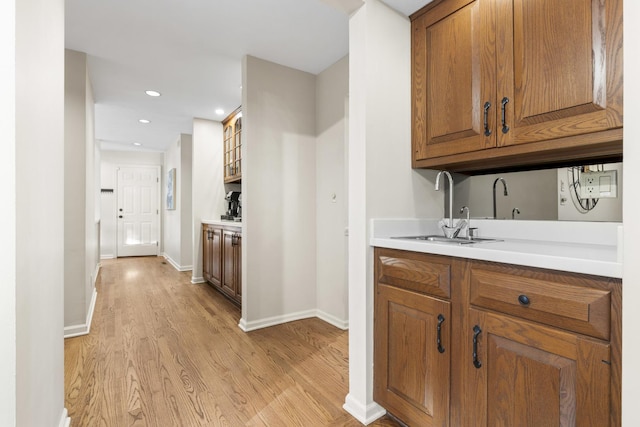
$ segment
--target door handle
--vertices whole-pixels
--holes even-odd
[[[473,351],[472,355],[473,359],[473,364],[475,368],[479,369],[482,365],[482,364],[478,358],[478,337],[482,331],[480,327],[476,324],[473,328],[474,335],[473,336]]]
[[[491,102],[486,101],[483,107],[484,111],[484,135],[486,136],[490,136],[492,132],[489,128],[488,121],[488,112],[491,106]]]
[[[441,343],[441,330],[442,324],[445,320],[444,316],[440,313],[437,318],[438,319],[437,328],[437,341],[436,339],[437,344],[437,348],[439,353],[443,353],[446,351],[445,350]]]
[[[509,127],[506,123],[505,111],[506,109],[506,104],[510,102],[508,97],[504,97],[501,101],[501,113],[502,129],[502,133],[504,134],[508,133],[509,129]]]

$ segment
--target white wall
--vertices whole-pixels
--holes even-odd
[[[5,208],[0,210],[0,222],[5,225],[0,230],[0,283],[4,284],[0,288],[0,426],[16,426],[16,289],[17,255],[15,251],[16,239],[16,156],[16,89],[15,84],[16,34],[15,30],[18,19],[15,8],[15,1],[0,2],[0,118],[0,133],[6,138],[0,157],[0,191],[5,202]]]
[[[243,60],[243,172],[242,185],[243,217],[243,261],[242,270],[243,284],[242,325],[249,330],[274,318],[280,320],[315,315],[316,301],[316,271],[315,122],[315,76],[249,56]]]
[[[202,275],[202,244],[201,221],[219,219],[226,209],[225,196],[225,187],[223,183],[223,149],[222,145],[223,135],[221,122],[195,118],[193,122],[192,161],[192,183],[193,235],[192,283],[204,282]]]
[[[2,181],[3,199],[9,204],[3,211],[3,229],[1,243],[4,269],[6,251],[13,266],[9,268],[9,281],[2,281],[1,293],[15,303],[15,310],[0,311],[0,324],[15,325],[15,335],[9,332],[9,340],[2,334],[2,361],[0,371],[5,381],[0,382],[0,423],[4,426],[59,426],[65,421],[63,368],[64,220],[64,174],[64,2],[60,0],[22,0],[18,2],[3,2],[0,6],[0,21],[15,19],[15,80],[10,76],[10,82],[15,84],[15,97],[8,102],[15,102],[15,139],[10,138],[3,143],[2,164],[16,174]],[[11,53],[2,40],[2,65],[11,64]],[[5,288],[15,289],[15,300],[6,294]],[[1,103],[5,111],[7,102],[3,92]],[[5,119],[12,116],[2,114],[2,126],[5,131]],[[7,211],[13,211],[16,216],[5,217]],[[6,3],[15,3],[15,15],[12,6]],[[15,357],[7,356],[7,352],[14,353]]]
[[[640,20],[640,2],[633,0],[625,0],[623,5],[625,26],[624,31],[625,46],[624,51],[625,74],[627,78],[624,83],[624,109],[625,113],[624,136],[624,183],[623,208],[624,236],[623,306],[623,366],[622,370],[623,392],[623,427],[640,426],[640,412],[637,408],[640,397],[640,341],[640,312],[636,307],[636,303],[640,298],[640,267],[638,263],[640,256],[640,222],[637,217],[640,210],[640,171],[636,166],[636,162],[640,162],[640,93],[640,80],[636,78],[640,68],[640,58],[637,54],[636,40],[640,40],[640,28],[637,24]]]
[[[193,243],[192,236],[193,223],[192,210],[192,168],[191,164],[192,156],[192,135],[181,134],[173,145],[164,153],[164,173],[162,179],[162,196],[164,216],[164,225],[163,229],[164,241],[163,255],[175,268],[181,271],[191,270],[192,266]],[[167,172],[174,168],[176,169],[176,183],[175,210],[168,210],[165,203],[167,191],[166,185],[167,179]]]
[[[104,259],[113,258],[117,256],[117,170],[118,166],[157,166],[161,168],[164,161],[164,154],[159,152],[133,151],[109,151],[105,150],[100,152],[100,187],[103,189],[112,189],[114,193],[100,193],[100,211],[101,225],[100,248],[100,257]],[[164,210],[161,199],[161,224]],[[163,247],[162,238],[160,238],[160,251]],[[159,237],[163,236],[160,230]]]
[[[345,409],[362,422],[367,423],[383,414],[384,410],[373,402],[373,250],[369,246],[368,232],[371,218],[414,218],[443,216],[444,207],[443,193],[434,191],[435,171],[415,171],[411,169],[410,114],[410,21],[376,0],[366,0],[365,5],[350,18],[349,77],[349,235],[349,394],[346,398]]]
[[[64,221],[65,271],[64,314],[65,334],[76,334],[88,331],[94,293],[98,262],[98,234],[95,209],[96,205],[96,169],[94,165],[96,151],[94,133],[94,105],[93,94],[88,74],[86,54],[70,50],[65,50],[65,162],[64,167],[65,195],[75,195],[64,199],[65,210]]]
[[[178,183],[180,193],[178,195],[180,205],[181,219],[180,228],[181,243],[180,250],[180,265],[185,269],[191,270],[192,266],[193,248],[193,238],[192,234],[193,226],[192,193],[192,160],[193,154],[192,135],[182,135],[181,136],[181,162],[179,173],[180,179]]]
[[[345,231],[348,224],[347,209],[348,196],[347,187],[346,153],[349,70],[349,57],[345,57],[318,75],[316,79],[316,212],[316,266],[317,270],[316,283],[316,292],[317,306],[320,316],[330,319],[333,324],[346,328],[348,324],[347,243]]]

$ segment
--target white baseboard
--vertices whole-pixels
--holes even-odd
[[[191,283],[193,284],[206,283],[204,277],[193,277],[192,275]]]
[[[177,270],[181,272],[187,271],[191,271],[192,270],[192,266],[181,266],[168,255],[165,253],[160,254]]]
[[[70,424],[71,420],[68,416],[68,412],[66,408],[63,408],[63,409],[60,420],[58,426],[61,427],[70,427]]]
[[[248,332],[293,321],[316,317],[340,329],[344,330],[348,329],[348,321],[342,321],[320,310],[313,309],[284,315],[271,317],[263,319],[248,322],[242,317],[238,325],[243,332]]]
[[[64,339],[84,335],[90,334],[92,319],[94,313],[97,296],[97,292],[94,285],[92,297],[89,309],[87,315],[87,320],[85,324],[73,325],[68,326],[64,327]]]
[[[349,330],[349,321],[340,319],[336,317],[321,310],[317,310],[316,316],[320,319],[342,330]]]
[[[365,405],[360,402],[350,394],[348,394],[345,399],[345,403],[342,408],[363,424],[367,425],[378,419],[386,414],[386,410],[375,402]]]
[[[101,254],[100,259],[114,259],[117,257],[113,254]]]
[[[246,322],[244,318],[240,319],[239,327],[245,332],[249,332],[255,330],[277,325],[293,321],[316,317],[316,310],[308,310],[294,313],[271,317],[254,321]]]

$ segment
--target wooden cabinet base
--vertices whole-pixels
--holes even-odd
[[[389,249],[376,248],[374,252],[375,301],[374,310],[374,400],[409,426],[491,427],[496,426],[538,427],[543,426],[570,426],[619,427],[621,423],[621,321],[622,285],[620,280],[595,276]]]
[[[241,243],[242,239],[241,234],[241,228],[218,225],[203,224],[203,277],[208,283],[236,304],[241,305],[242,286],[241,277]]]

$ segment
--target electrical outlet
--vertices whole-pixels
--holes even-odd
[[[580,175],[580,199],[586,199],[611,198],[617,198],[617,170],[608,170],[610,171],[584,172]]]

